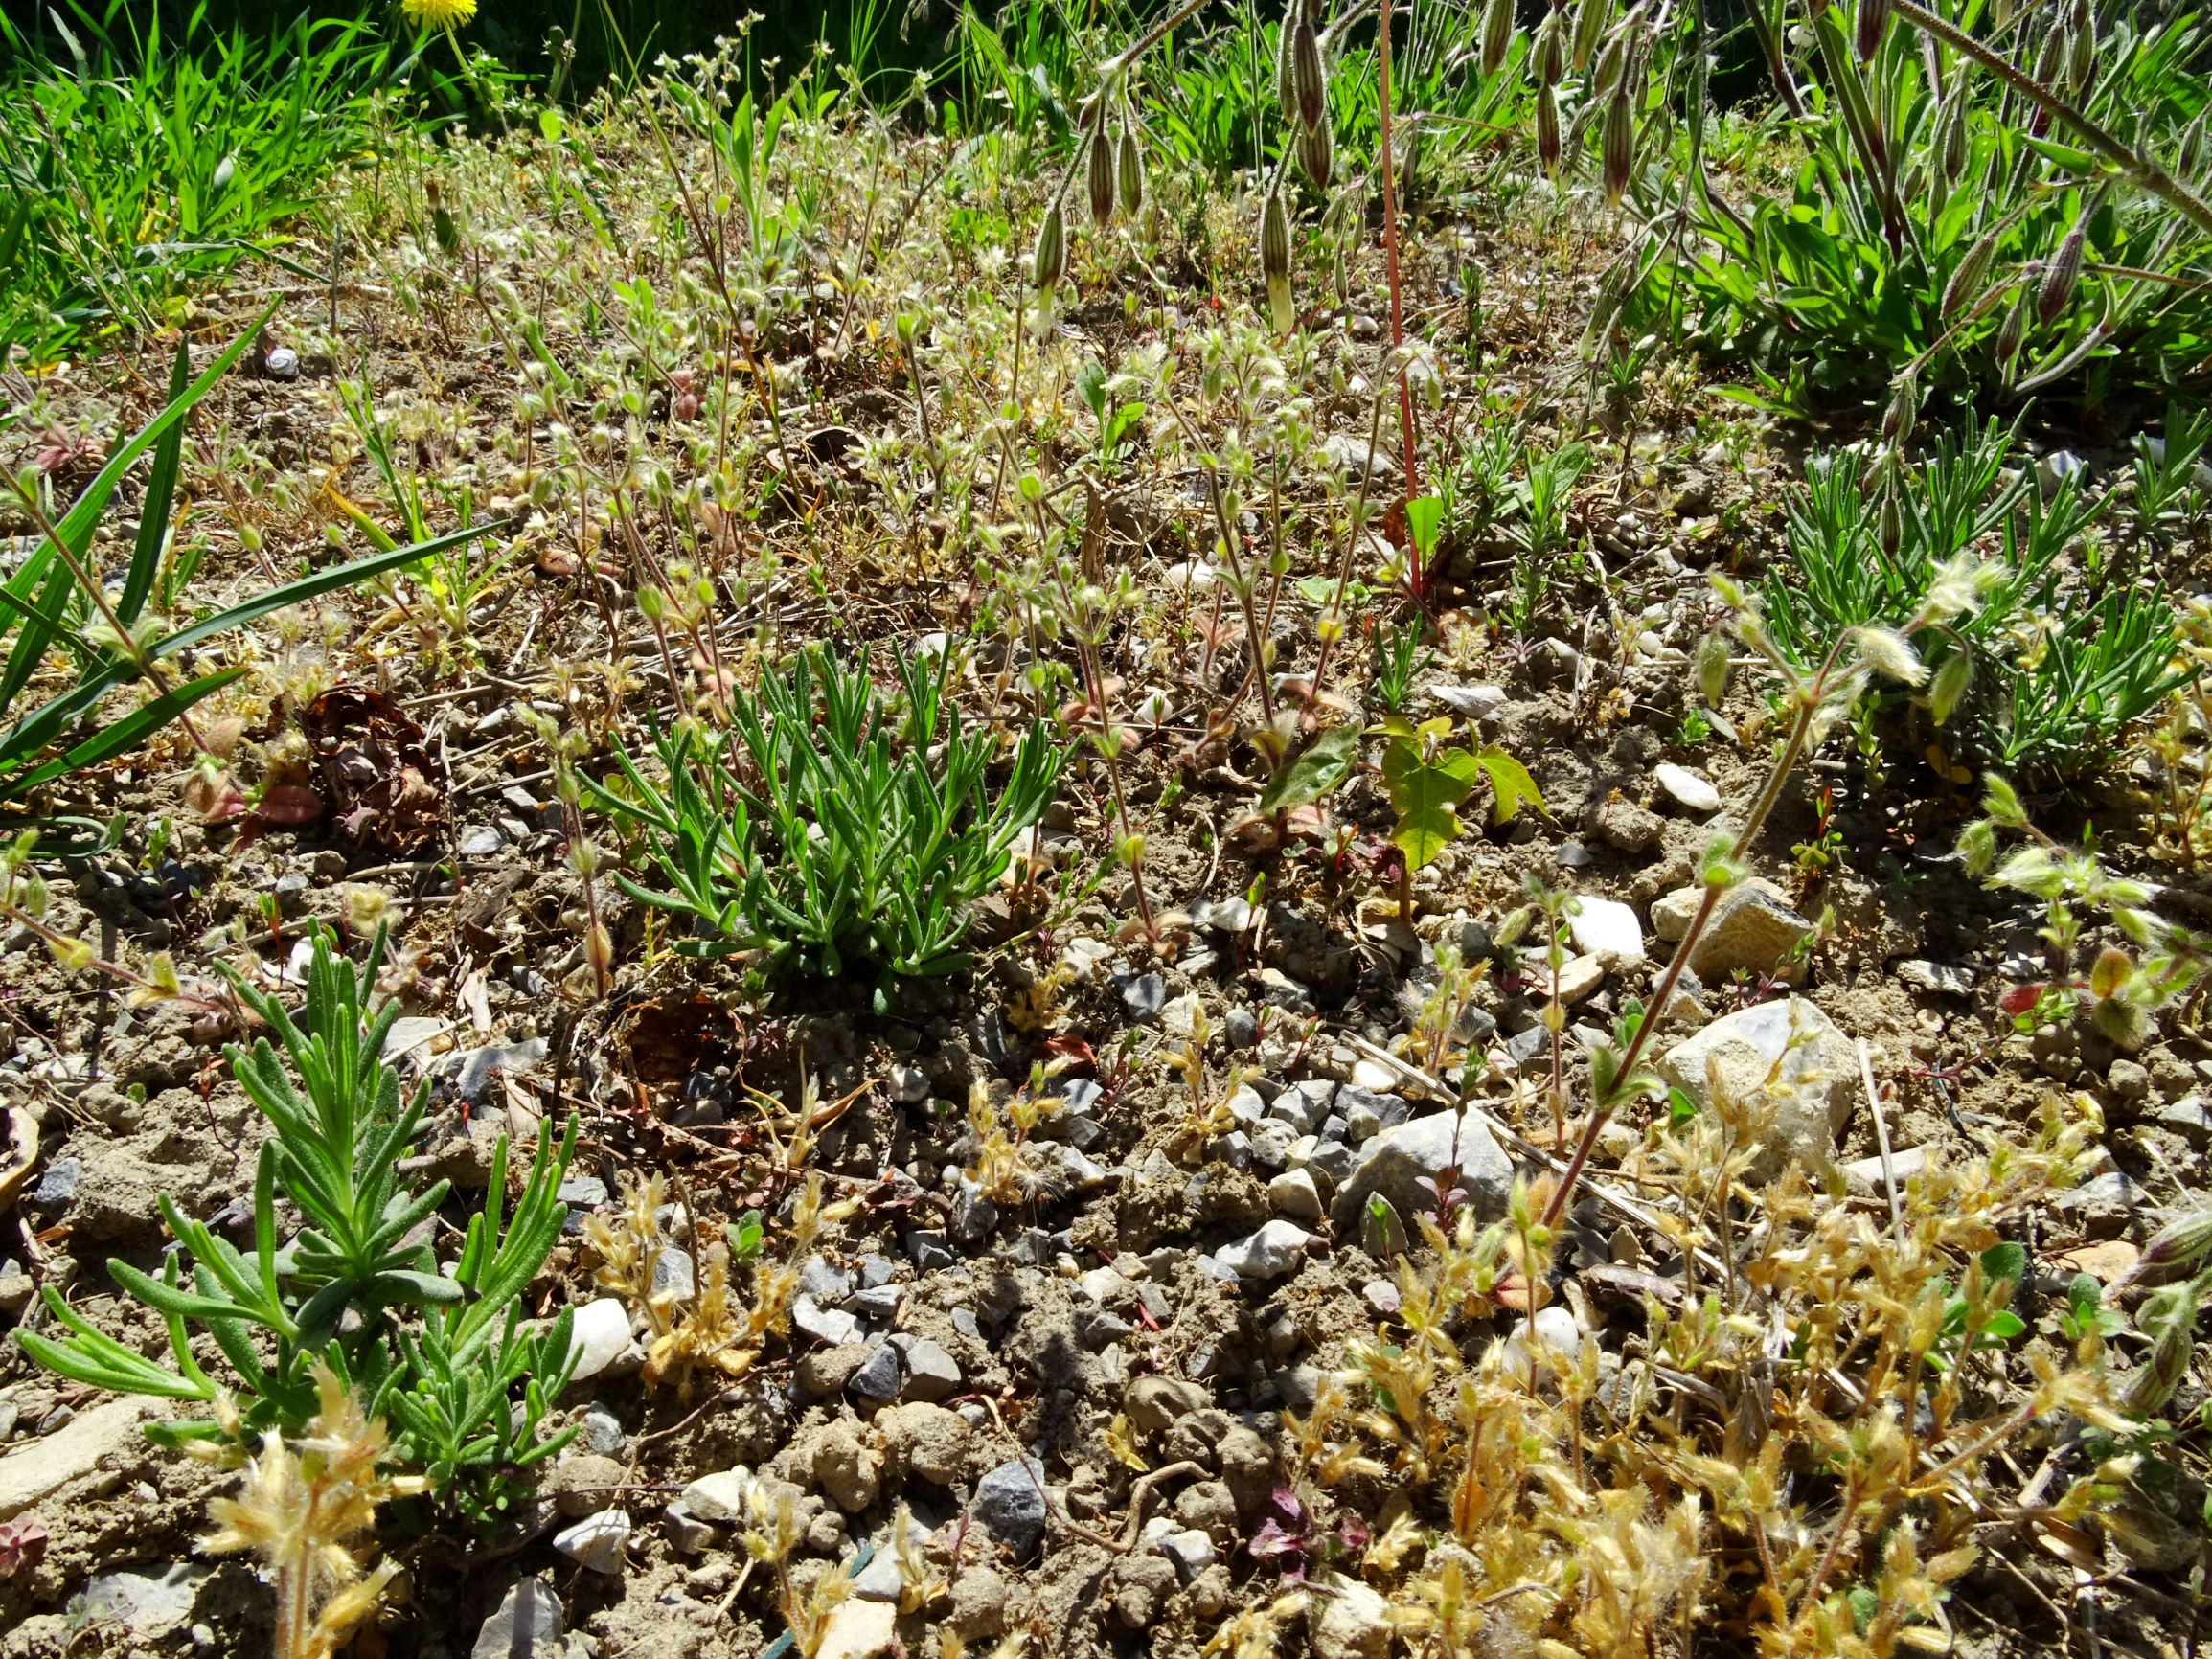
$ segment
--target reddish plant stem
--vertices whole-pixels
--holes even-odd
[[[1379,0],[1379,101],[1380,165],[1382,176],[1383,238],[1389,293],[1391,344],[1394,352],[1402,344],[1402,319],[1397,228],[1396,168],[1392,143],[1391,52],[1393,0]],[[1398,380],[1406,499],[1410,499],[1418,489],[1415,425],[1408,378],[1401,366]],[[1425,587],[1426,573],[1416,566],[1414,576],[1417,594]]]

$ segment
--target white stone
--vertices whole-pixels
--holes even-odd
[[[1432,686],[1427,693],[1434,702],[1469,718],[1477,718],[1496,713],[1505,706],[1508,696],[1504,688],[1493,685]]]
[[[601,1297],[574,1310],[570,1349],[576,1359],[571,1374],[571,1384],[594,1377],[611,1369],[634,1347],[627,1307],[619,1297]]]
[[[1579,911],[1568,918],[1570,937],[1577,950],[1599,958],[1615,970],[1640,965],[1646,958],[1642,928],[1633,909],[1625,902],[1584,896],[1579,898]]]
[[[559,1533],[554,1539],[555,1548],[590,1571],[612,1577],[621,1577],[625,1567],[624,1553],[632,1529],[631,1517],[626,1510],[610,1509],[596,1512]]]
[[[850,1597],[835,1607],[823,1629],[814,1659],[874,1659],[896,1647],[897,1603]]]
[[[1582,1331],[1571,1311],[1563,1306],[1554,1305],[1538,1310],[1533,1318],[1536,1342],[1545,1352],[1540,1355],[1543,1376],[1555,1375],[1561,1360],[1571,1360],[1580,1353]],[[1504,1341],[1504,1358],[1509,1372],[1524,1379],[1530,1375],[1530,1319],[1516,1319]]]
[[[109,1400],[83,1410],[53,1433],[15,1443],[0,1459],[0,1520],[11,1519],[75,1482],[96,1474],[104,1466],[119,1471],[136,1465],[146,1454],[141,1425],[152,1407],[149,1401],[129,1398]]]
[[[1349,1080],[1352,1084],[1374,1093],[1388,1093],[1397,1085],[1397,1076],[1388,1068],[1370,1058],[1362,1057],[1354,1063]]]
[[[1702,776],[1679,765],[1669,762],[1655,766],[1653,776],[1662,790],[1685,810],[1701,814],[1717,813],[1722,803],[1716,786]]]
[[[791,1323],[802,1331],[832,1347],[853,1340],[858,1330],[858,1321],[854,1314],[846,1310],[822,1308],[811,1296],[803,1294],[793,1303],[790,1313]]]
[[[696,1519],[726,1526],[746,1520],[753,1477],[746,1468],[740,1466],[700,1477],[685,1488],[678,1500],[682,1508]]]
[[[1217,1557],[1211,1538],[1204,1531],[1194,1529],[1171,1531],[1159,1538],[1155,1547],[1159,1553],[1174,1564],[1180,1577],[1187,1581],[1213,1564]]]
[[[1384,1659],[1390,1650],[1393,1629],[1388,1618],[1388,1602],[1377,1590],[1338,1572],[1328,1579],[1319,1618],[1314,1625],[1311,1643],[1315,1659]]]
[[[1562,1004],[1571,1006],[1585,1000],[1598,989],[1606,978],[1606,966],[1599,955],[1587,954],[1570,957],[1562,964],[1557,978],[1558,996]],[[1527,965],[1531,989],[1548,999],[1553,988],[1553,977],[1548,962],[1538,960]]]
[[[404,1057],[419,1067],[428,1059],[433,1042],[446,1031],[448,1022],[440,1019],[409,1015],[396,1020],[385,1035],[380,1057],[386,1063],[396,1062]]]
[[[1276,1210],[1295,1222],[1318,1223],[1323,1216],[1323,1205],[1312,1175],[1301,1167],[1273,1177],[1268,1183],[1270,1200]]]
[[[1163,1031],[1170,1036],[1186,1041],[1194,1037],[1200,1011],[1199,997],[1195,990],[1169,1001],[1161,1010],[1160,1018]]]
[[[1216,1259],[1245,1279],[1273,1279],[1294,1271],[1306,1259],[1307,1248],[1314,1237],[1288,1221],[1278,1219],[1266,1222],[1255,1233],[1225,1245],[1216,1252]]]

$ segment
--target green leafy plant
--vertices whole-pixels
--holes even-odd
[[[1410,699],[1413,679],[1435,659],[1435,651],[1423,649],[1423,628],[1418,618],[1396,629],[1375,628],[1373,696],[1387,714],[1403,715]]]
[[[1524,804],[1543,810],[1541,793],[1523,765],[1494,744],[1472,751],[1447,746],[1454,722],[1448,716],[1415,725],[1397,718],[1384,723],[1390,738],[1381,761],[1381,779],[1399,819],[1391,840],[1404,852],[1411,870],[1428,865],[1462,830],[1458,808],[1486,778],[1493,788],[1492,822],[1501,825],[1512,820]]]
[[[1771,65],[1806,153],[1776,188],[1729,189],[1701,171],[1684,194],[1698,236],[1687,257],[1648,261],[1641,303],[1755,365],[1772,397],[1802,409],[1841,394],[1876,392],[1900,375],[1971,396],[1977,389],[2055,387],[2093,400],[2109,388],[2157,385],[2188,373],[2212,340],[2212,302],[2196,277],[2212,239],[2206,212],[2174,211],[2198,177],[2203,145],[2201,16],[2061,4],[2032,9],[1982,43],[1965,33],[1982,9],[1968,8],[1950,25],[1910,5],[1895,9],[1897,21],[1854,43],[1846,8],[1809,8],[1813,83],[1796,86],[1777,48]],[[2166,158],[2183,184],[2142,162]]]
[[[450,1195],[449,1182],[416,1185],[403,1169],[427,1122],[427,1079],[405,1100],[381,1050],[400,1007],[369,1007],[384,942],[381,933],[358,967],[335,953],[329,934],[317,933],[301,1020],[232,973],[236,993],[278,1036],[227,1050],[232,1073],[272,1128],[256,1163],[250,1248],[240,1250],[162,1193],[161,1217],[181,1243],[157,1278],[119,1260],[107,1263],[117,1284],[162,1318],[174,1370],[101,1332],[49,1286],[44,1307],[67,1337],[18,1330],[17,1340],[32,1359],[65,1377],[112,1391],[199,1403],[210,1415],[148,1429],[158,1443],[253,1443],[268,1431],[296,1439],[320,1408],[318,1366],[397,1427],[394,1461],[419,1470],[475,1521],[489,1520],[515,1495],[517,1472],[558,1451],[567,1434],[540,1438],[547,1407],[572,1364],[568,1313],[535,1332],[522,1328],[520,1298],[558,1239],[567,1210],[557,1195],[575,1140],[573,1120],[557,1147],[544,1124],[511,1219],[503,1216],[510,1162],[502,1137],[483,1206],[469,1216],[458,1258],[441,1263],[426,1229]],[[217,1380],[194,1356],[191,1327],[203,1327],[231,1366],[231,1380]],[[283,1216],[301,1219],[285,1238]]]
[[[1922,647],[1928,683],[1913,690],[1934,727],[1955,723],[1972,752],[2005,766],[2074,772],[2109,755],[2112,736],[2155,709],[2178,681],[2172,663],[2177,633],[2170,608],[2148,592],[2118,580],[2088,537],[2104,504],[2087,499],[2077,474],[2064,477],[2043,497],[2028,466],[2010,470],[2013,433],[1995,421],[1939,437],[1931,452],[1908,466],[1889,456],[1876,464],[1871,489],[1863,457],[1842,450],[1815,456],[1808,465],[1805,488],[1789,504],[1790,562],[1770,570],[1762,589],[1774,642],[1801,668],[1812,665],[1855,628],[1902,626],[1944,581],[1971,585],[1979,607]],[[1998,542],[1995,557],[1981,557],[1985,539]]]
[[[969,907],[1001,878],[1019,836],[1038,820],[1052,797],[1064,756],[1039,722],[1017,740],[1007,784],[993,794],[986,776],[999,745],[989,731],[965,731],[945,694],[948,656],[896,658],[904,704],[895,712],[872,689],[866,657],[848,671],[826,650],[811,647],[764,676],[758,693],[733,693],[731,728],[716,732],[692,719],[655,735],[661,780],[650,779],[626,751],[616,751],[620,779],[580,782],[588,804],[642,830],[647,855],[670,887],[659,891],[618,874],[623,888],[643,903],[690,919],[696,931],[675,948],[702,957],[754,949],[832,976],[863,963],[899,975],[943,975],[964,966]]]
[[[0,334],[10,323],[36,358],[70,351],[87,334],[119,326],[152,327],[184,284],[218,274],[308,209],[323,179],[346,157],[365,149],[376,126],[376,92],[395,76],[392,56],[366,18],[300,20],[288,31],[258,37],[241,25],[219,36],[193,11],[177,33],[164,36],[160,10],[111,2],[100,18],[76,5],[73,28],[57,7],[49,18],[68,56],[50,62],[13,21],[0,16],[0,40],[16,66],[0,86]]]
[[[399,566],[429,558],[485,533],[486,525],[466,529],[326,568],[172,630],[149,602],[162,592],[171,510],[179,475],[185,417],[247,349],[268,311],[194,376],[180,346],[165,409],[121,443],[65,512],[52,517],[37,491],[10,477],[18,501],[39,529],[40,540],[0,588],[0,814],[15,808],[37,788],[126,753],[246,670],[229,667],[178,682],[171,659],[283,608],[372,579]],[[151,452],[128,563],[119,586],[110,589],[100,569],[97,532],[119,485]],[[69,689],[19,713],[34,681],[58,652],[75,666]],[[137,708],[111,718],[102,714],[110,693],[137,681],[150,693]],[[64,820],[73,832],[97,834],[97,826]],[[173,598],[178,584],[172,568],[167,588]]]

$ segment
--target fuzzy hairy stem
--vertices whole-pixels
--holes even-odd
[[[1893,13],[1987,70],[2013,91],[2048,113],[2149,193],[2159,197],[2208,233],[2212,233],[2212,205],[2175,178],[2158,163],[2134,149],[2020,69],[1952,23],[1910,0],[1894,0]]]
[[[1391,50],[1394,0],[1379,0],[1379,60],[1378,82],[1384,248],[1389,295],[1391,345],[1394,352],[1402,345],[1402,320],[1397,224],[1396,168],[1392,146]],[[1419,489],[1414,418],[1408,379],[1402,365],[1398,375],[1405,499],[1411,500]],[[1425,602],[1426,572],[1417,567],[1413,573],[1416,601]]]

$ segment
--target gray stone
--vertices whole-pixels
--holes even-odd
[[[1747,1104],[1772,1082],[1776,1110],[1750,1170],[1753,1179],[1769,1179],[1793,1156],[1816,1173],[1833,1166],[1836,1140],[1848,1125],[1862,1093],[1856,1047],[1822,1011],[1808,1000],[1794,996],[1730,1013],[1668,1050],[1657,1062],[1658,1075],[1704,1108],[1711,1103],[1708,1067],[1717,1068],[1722,1089]]]
[[[925,1337],[894,1337],[891,1343],[902,1349],[907,1377],[901,1398],[929,1402],[939,1400],[958,1391],[963,1381],[961,1368],[941,1345]]]
[[[1224,1021],[1224,1031],[1231,1050],[1240,1051],[1249,1048],[1257,1035],[1257,1020],[1247,1009],[1236,1008],[1229,1011]]]
[[[586,1409],[582,1420],[579,1437],[589,1450],[596,1454],[612,1455],[621,1449],[626,1440],[625,1432],[619,1420],[603,1405],[594,1404]]]
[[[471,1650],[471,1659],[530,1659],[560,1653],[564,1616],[559,1599],[547,1578],[523,1579],[511,1588],[497,1609],[481,1627]]]
[[[919,1103],[930,1099],[931,1087],[927,1074],[914,1066],[901,1064],[892,1069],[890,1079],[894,1098],[903,1103]]]
[[[82,1176],[83,1167],[80,1159],[73,1157],[62,1157],[49,1164],[33,1194],[33,1205],[42,1209],[53,1209],[68,1204],[75,1196]]]
[[[1248,1133],[1253,1162],[1270,1171],[1280,1170],[1288,1165],[1291,1147],[1298,1138],[1298,1132],[1293,1125],[1279,1119],[1269,1118],[1252,1126]]]
[[[1159,972],[1150,972],[1133,979],[1123,990],[1123,1001],[1131,1015],[1141,1020],[1159,1014],[1166,1002],[1166,981]]]
[[[2162,1108],[2156,1116],[2160,1125],[2182,1136],[2195,1146],[2201,1147],[2212,1145],[2212,1110],[2201,1094],[2192,1094]]]
[[[790,1313],[791,1322],[798,1329],[833,1348],[853,1339],[858,1330],[858,1321],[854,1313],[840,1308],[824,1308],[810,1295],[802,1294],[794,1301]]]
[[[556,1193],[561,1202],[575,1208],[590,1210],[608,1202],[609,1194],[605,1182],[599,1177],[586,1174],[572,1174],[562,1181]]]
[[[703,1476],[685,1487],[677,1501],[687,1514],[700,1521],[728,1525],[741,1523],[746,1518],[748,1499],[752,1484],[751,1471],[740,1466]]]
[[[1331,1209],[1340,1235],[1360,1224],[1370,1194],[1380,1194],[1400,1216],[1435,1211],[1438,1199],[1423,1179],[1433,1181],[1456,1160],[1458,1180],[1480,1221],[1495,1220],[1503,1216],[1512,1189],[1513,1168],[1487,1128],[1474,1117],[1446,1110],[1390,1128],[1368,1142]]]
[[[1342,470],[1354,481],[1365,479],[1386,480],[1396,477],[1398,470],[1397,463],[1380,448],[1371,448],[1365,438],[1348,433],[1338,433],[1326,438],[1319,448],[1326,460]]]
[[[680,1303],[689,1303],[696,1294],[696,1277],[695,1261],[688,1252],[676,1246],[664,1244],[653,1259],[651,1294],[655,1296],[672,1295]]]
[[[820,1307],[827,1308],[841,1307],[852,1298],[855,1286],[851,1274],[832,1266],[820,1256],[812,1256],[801,1267],[800,1289]]]
[[[1009,1545],[1018,1558],[1032,1555],[1042,1542],[1046,1524],[1046,1507],[1042,1488],[1044,1472],[1042,1464],[1034,1458],[1001,1464],[978,1480],[971,1508],[974,1520],[992,1535]]]
[[[1314,1659],[1384,1659],[1391,1648],[1393,1628],[1388,1619],[1388,1603],[1378,1591],[1341,1573],[1334,1573],[1326,1583],[1327,1592],[1312,1628],[1311,1645]]]
[[[1979,976],[1971,968],[1918,959],[1897,961],[1893,969],[1900,980],[1913,988],[1942,994],[1962,996],[1972,994]]]
[[[1308,1247],[1315,1238],[1286,1219],[1266,1221],[1255,1233],[1222,1246],[1216,1253],[1216,1259],[1245,1279],[1274,1279],[1296,1270],[1306,1260]]]
[[[451,1079],[454,1092],[463,1100],[474,1104],[482,1101],[498,1072],[530,1070],[542,1062],[548,1051],[544,1038],[534,1037],[522,1042],[504,1045],[488,1045],[444,1057],[437,1066],[438,1075]]]
[[[1768,886],[1745,882],[1722,899],[1715,915],[1691,954],[1687,966],[1703,983],[1718,984],[1739,969],[1757,977],[1774,976],[1801,984],[1805,966],[1793,956],[1796,946],[1813,932],[1813,923],[1797,913]]]
[[[868,1358],[851,1378],[848,1386],[851,1391],[862,1397],[881,1400],[891,1400],[899,1397],[904,1384],[903,1360],[899,1349],[886,1342],[873,1349]]]
[[[1340,1188],[1350,1177],[1357,1164],[1357,1155],[1350,1146],[1340,1141],[1323,1139],[1318,1142],[1307,1159],[1304,1167],[1328,1181],[1332,1189]]]
[[[1508,702],[1508,694],[1502,687],[1483,684],[1429,687],[1427,694],[1433,702],[1466,717],[1477,719],[1499,713]]]

